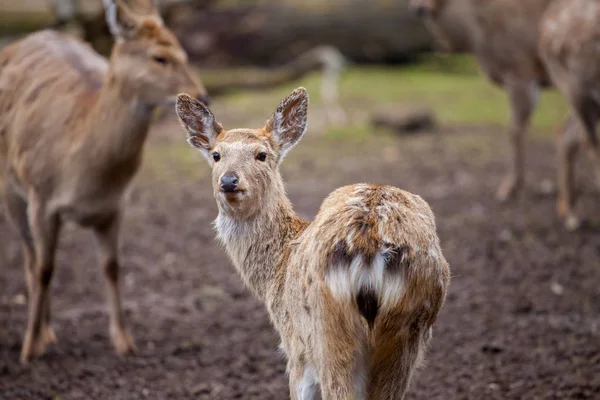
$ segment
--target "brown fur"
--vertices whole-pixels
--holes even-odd
[[[505,200],[513,196],[522,188],[524,181],[524,166],[525,160],[524,137],[536,104],[538,88],[550,85],[549,77],[538,53],[539,21],[552,0],[409,0],[410,5],[422,16],[425,23],[449,51],[468,51],[474,54],[486,76],[493,82],[507,91],[511,108],[511,121],[510,132],[513,158],[511,170],[498,189],[499,200]]]
[[[83,43],[52,31],[35,33],[5,48],[0,55],[0,170],[3,174],[3,192],[7,214],[21,234],[29,294],[29,319],[21,356],[23,362],[42,352],[46,344],[55,340],[50,324],[50,311],[48,287],[52,276],[55,250],[61,224],[67,219],[93,229],[97,239],[100,264],[107,277],[110,308],[110,331],[118,353],[130,353],[135,347],[125,328],[118,287],[117,239],[123,193],[140,165],[143,144],[147,134],[153,109],[184,89],[205,96],[204,90],[195,80],[188,68],[186,55],[171,32],[155,17],[141,18],[119,1],[106,0],[109,18],[120,33],[109,62]],[[159,63],[154,57],[162,57]]]
[[[558,144],[559,161],[558,174],[558,213],[563,219],[568,229],[576,229],[580,224],[580,220],[574,210],[574,166],[581,140],[585,138],[590,146],[590,151],[596,170],[598,182],[600,185],[600,145],[596,133],[597,122],[600,118],[600,27],[597,23],[600,19],[600,3],[596,0],[555,0],[542,19],[540,38],[540,52],[557,87],[570,104],[573,114],[569,121],[560,129],[560,136]]]
[[[313,222],[304,221],[295,214],[285,194],[279,166],[286,153],[300,140],[306,129],[308,96],[302,87],[283,100],[265,127],[257,130],[247,129],[224,130],[208,109],[186,95],[180,95],[177,102],[177,113],[189,135],[188,141],[205,155],[212,167],[214,194],[220,211],[215,223],[218,235],[243,280],[265,304],[282,341],[282,348],[287,354],[291,399],[403,399],[412,375],[430,339],[432,326],[443,304],[449,281],[449,267],[441,252],[433,215],[426,202],[418,196],[390,186],[361,184],[343,187],[328,195]],[[224,181],[224,177],[236,177],[235,190]]]

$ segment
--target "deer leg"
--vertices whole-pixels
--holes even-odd
[[[109,310],[109,330],[112,342],[118,354],[122,355],[136,353],[136,348],[132,338],[125,326],[125,321],[119,287],[118,237],[120,224],[120,215],[117,213],[101,224],[94,227],[94,233],[97,245],[99,264],[105,276],[107,284],[107,294]]]
[[[511,111],[511,123],[509,132],[512,150],[512,160],[509,173],[505,177],[498,190],[497,196],[500,201],[505,201],[511,198],[522,189],[525,174],[524,169],[525,156],[524,139],[533,112],[537,101],[538,88],[534,82],[530,81],[514,81],[506,85]]]
[[[29,302],[33,296],[33,291],[35,271],[35,252],[32,234],[29,225],[27,211],[28,207],[27,202],[10,183],[5,186],[4,195],[4,202],[8,217],[11,223],[18,232],[21,240],[23,255],[24,268]],[[48,302],[44,303],[43,318],[41,333],[43,340],[47,343],[56,343],[56,336],[50,325],[50,298],[48,298]]]
[[[563,128],[558,130],[559,136],[557,143],[557,152],[559,159],[557,174],[558,187],[557,210],[559,217],[565,222],[565,227],[569,230],[576,230],[580,225],[580,220],[574,211],[574,192],[575,180],[574,173],[575,163],[580,146],[581,140],[581,130],[575,118],[571,116]]]
[[[322,399],[327,400],[339,399],[358,400],[368,399],[367,394],[369,375],[369,358],[367,328],[366,324],[360,315],[354,310],[349,309],[347,304],[329,303],[312,308],[319,311],[315,314],[316,328],[313,334],[314,340],[313,347],[321,358],[318,373]]]
[[[371,376],[368,399],[377,400],[403,400],[414,372],[421,361],[427,344],[431,338],[431,328],[415,329],[415,325],[408,324],[402,316],[397,315],[381,316],[379,325],[375,327],[375,345],[373,350]]]
[[[32,265],[28,273],[29,289],[30,293],[28,322],[21,354],[21,362],[25,364],[33,357],[43,354],[46,344],[55,340],[55,335],[49,327],[50,308],[48,291],[54,268],[54,258],[60,226],[60,221],[58,215],[48,212],[43,202],[34,195],[29,197],[29,203],[27,209],[27,218],[33,241],[34,255]]]
[[[290,395],[291,400],[321,400],[319,386],[317,381],[316,370],[311,366],[305,363],[301,363],[296,361],[290,361],[288,364],[289,377]]]

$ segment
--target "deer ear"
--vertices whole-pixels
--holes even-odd
[[[112,34],[116,38],[121,40],[134,38],[138,33],[141,23],[141,19],[121,0],[103,0],[107,23]]]
[[[222,126],[216,121],[214,116],[208,108],[198,101],[186,94],[181,94],[177,96],[176,107],[176,112],[184,129],[188,132],[188,143],[201,151],[204,156],[210,161],[209,151],[214,147],[217,137],[223,130]]]
[[[297,144],[305,132],[307,127],[307,109],[309,100],[307,92],[305,88],[299,87],[281,102],[271,119],[267,123],[267,131],[269,131],[274,141],[279,145],[280,151],[280,161],[284,157],[287,152]]]

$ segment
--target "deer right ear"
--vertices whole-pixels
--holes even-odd
[[[201,103],[187,94],[181,94],[177,96],[176,107],[176,112],[184,129],[188,132],[188,143],[201,151],[204,156],[210,161],[209,151],[214,147],[218,134],[222,132],[223,128],[215,119],[211,111]]]
[[[139,30],[141,23],[140,19],[135,14],[122,0],[103,0],[103,2],[105,9],[106,20],[111,33],[116,38],[121,40],[126,39],[131,39],[135,37]]]

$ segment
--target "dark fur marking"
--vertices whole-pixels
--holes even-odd
[[[369,326],[372,330],[378,311],[378,301],[376,296],[373,292],[363,288],[360,291],[356,297],[356,301],[358,309],[362,316],[366,319]]]
[[[390,252],[388,254],[385,263],[387,271],[394,273],[399,273],[408,267],[409,263],[408,259],[409,253],[408,247],[404,246],[397,246],[389,245]]]
[[[332,266],[337,265],[344,265],[349,267],[351,263],[353,257],[344,241],[338,241],[334,246],[332,251],[329,257],[328,265]]]

